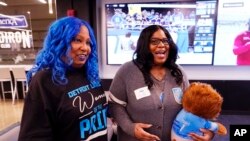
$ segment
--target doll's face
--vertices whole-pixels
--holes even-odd
[[[73,62],[72,66],[76,68],[79,68],[83,66],[86,62],[88,58],[90,53],[91,53],[90,38],[88,28],[87,30],[86,26],[82,26],[79,33],[78,34],[71,43],[71,47],[70,56],[72,58]]]

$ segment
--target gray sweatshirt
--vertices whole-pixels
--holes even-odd
[[[172,77],[168,70],[164,83],[164,87],[162,97],[160,98],[158,93],[159,91],[157,86],[155,85],[149,90],[145,83],[144,78],[142,73],[133,62],[128,62],[121,66],[113,80],[110,89],[110,109],[111,115],[116,121],[118,125],[118,141],[138,141],[134,136],[134,129],[135,123],[143,123],[152,124],[153,126],[145,130],[150,133],[156,135],[163,141],[170,141],[170,138],[172,123],[181,108],[181,99],[183,91],[188,87],[189,83],[185,73],[182,71],[184,77],[184,81],[181,86],[177,85],[173,76]],[[154,83],[157,81],[153,79]]]

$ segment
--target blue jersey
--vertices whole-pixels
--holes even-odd
[[[203,135],[199,128],[202,128],[207,129],[212,131],[215,132],[218,130],[218,124],[216,124],[216,123],[203,118],[195,115],[182,109],[177,116],[173,123],[172,129],[172,133],[171,138],[181,138],[189,140],[193,139],[192,138],[188,136],[191,132],[199,135]],[[177,136],[179,137],[176,137]]]

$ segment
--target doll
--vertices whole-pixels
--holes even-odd
[[[209,130],[220,135],[225,135],[227,134],[227,130],[225,126],[220,123],[214,121],[219,115],[220,114],[223,101],[223,99],[219,93],[210,85],[205,83],[197,82],[193,82],[187,89],[184,93],[182,100],[183,109],[179,112],[176,118],[173,123],[171,134],[171,140],[174,141],[192,141],[192,138],[188,136],[190,135],[188,134],[192,132],[197,134],[202,135],[200,128],[204,128]]]

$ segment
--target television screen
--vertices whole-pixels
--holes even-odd
[[[106,39],[107,63],[108,65],[117,64],[122,64],[125,62],[132,60],[132,56],[135,49],[137,40],[142,29],[153,24],[158,24],[164,26],[170,33],[179,50],[179,57],[176,63],[183,64],[191,64],[212,65],[213,60],[215,29],[217,2],[214,0],[208,0],[206,1],[174,1],[162,2],[118,3],[106,3],[105,6]]]
[[[216,33],[215,46],[214,61],[214,65],[250,65],[250,45],[246,46],[247,42],[250,44],[250,33],[249,29],[250,21],[250,14],[249,10],[250,6],[250,1],[248,0],[220,0],[218,4],[218,11],[217,20]],[[246,34],[242,39],[237,39],[237,46],[234,45],[237,36],[241,34],[241,33]],[[245,44],[240,46],[241,42]],[[248,30],[248,33],[244,32]]]

